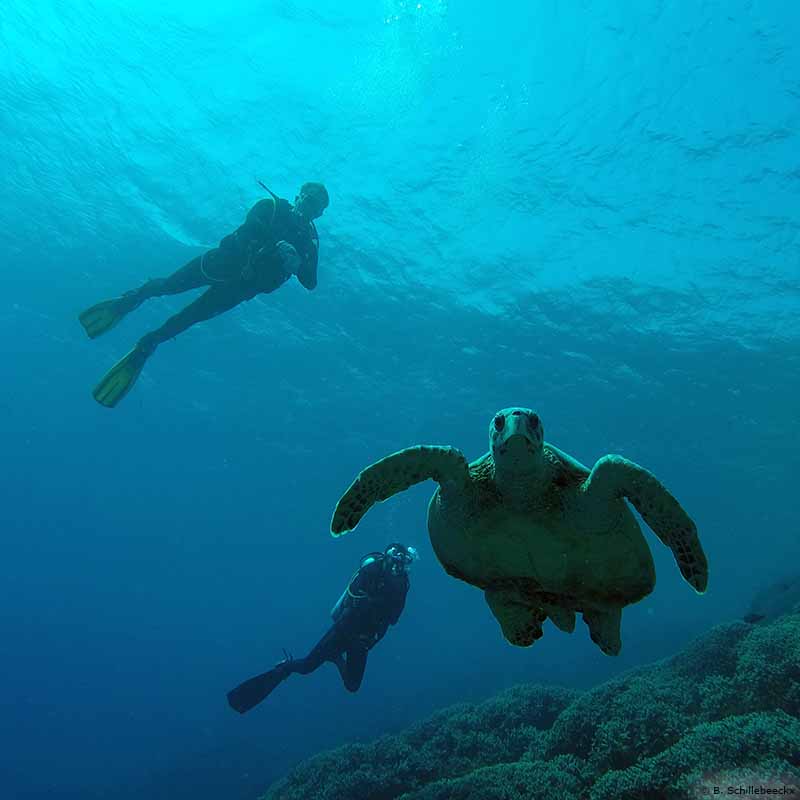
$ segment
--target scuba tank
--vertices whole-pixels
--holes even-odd
[[[368,596],[365,592],[352,592],[351,585],[363,568],[376,561],[383,556],[383,553],[377,551],[368,554],[362,557],[359,567],[349,580],[345,588],[332,608],[330,614],[333,621],[336,622],[341,618],[347,608],[356,607],[361,601],[365,600]]]

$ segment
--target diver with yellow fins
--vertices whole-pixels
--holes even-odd
[[[411,564],[419,558],[416,548],[393,542],[382,552],[372,552],[362,558],[358,569],[351,578],[331,612],[333,624],[305,658],[295,660],[289,655],[270,670],[244,682],[228,693],[228,702],[233,709],[243,714],[262,702],[277,686],[292,674],[310,674],[327,661],[336,665],[346,690],[357,693],[363,679],[369,650],[383,638],[390,626],[397,623],[403,611],[410,584],[408,573]]]
[[[313,220],[320,217],[329,204],[328,192],[322,183],[308,182],[301,187],[293,205],[261,185],[271,196],[256,203],[249,211],[243,224],[220,241],[219,247],[204,252],[168,277],[148,280],[145,284],[118,297],[100,302],[81,313],[79,319],[89,337],[94,339],[112,328],[147,299],[176,294],[203,287],[208,287],[203,294],[165,322],[161,327],[143,336],[131,351],[112,367],[93,390],[93,396],[102,405],[112,408],[130,391],[147,360],[161,343],[176,336],[195,324],[214,317],[258,295],[274,292],[294,274],[308,291],[316,288],[319,242]]]

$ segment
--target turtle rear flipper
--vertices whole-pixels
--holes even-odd
[[[575,626],[575,612],[571,610],[555,605],[547,604],[543,603],[542,606],[544,611],[556,627],[560,630],[566,633],[573,633]]]
[[[621,636],[620,629],[622,608],[614,608],[610,609],[584,609],[583,618],[589,629],[591,639],[595,642],[606,655],[618,655],[621,650]]]
[[[543,635],[542,624],[546,617],[543,610],[520,602],[518,593],[512,591],[491,589],[484,592],[487,604],[500,625],[504,636],[508,642],[515,646],[526,647],[530,646]]]

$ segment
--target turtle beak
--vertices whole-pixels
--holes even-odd
[[[499,453],[515,458],[524,457],[537,452],[541,445],[539,438],[535,434],[532,423],[527,414],[519,413],[511,413],[506,416],[504,426],[498,442]]]

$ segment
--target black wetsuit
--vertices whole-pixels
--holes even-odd
[[[297,273],[298,280],[309,291],[317,286],[318,242],[314,225],[293,212],[291,203],[283,199],[266,198],[255,204],[248,213],[245,222],[234,232],[221,240],[220,245],[193,259],[167,278],[152,279],[130,295],[137,304],[149,298],[176,294],[205,286],[209,287],[202,295],[168,320],[158,329],[146,335],[141,342],[154,347],[175,336],[195,324],[218,315],[262,293],[269,293],[280,287],[291,275],[287,272],[275,247],[277,242],[284,240],[294,247],[301,259]]]
[[[403,610],[410,583],[407,574],[394,575],[383,567],[384,555],[375,553],[374,559],[364,564],[350,582],[348,595],[341,613],[330,628],[305,658],[285,660],[272,669],[246,681],[228,693],[228,703],[237,711],[244,713],[265,699],[281,682],[294,673],[310,674],[327,661],[336,664],[347,691],[356,692],[360,687],[366,666],[369,650],[382,639],[390,625],[396,624]]]
[[[350,584],[350,595],[345,601],[343,613],[306,657],[302,659],[294,659],[288,662],[287,673],[309,674],[327,661],[336,664],[347,691],[355,692],[360,688],[366,666],[368,651],[383,638],[389,626],[396,624],[403,610],[410,583],[406,573],[396,576],[383,569],[383,556],[362,566]],[[365,597],[357,600],[352,595]]]

